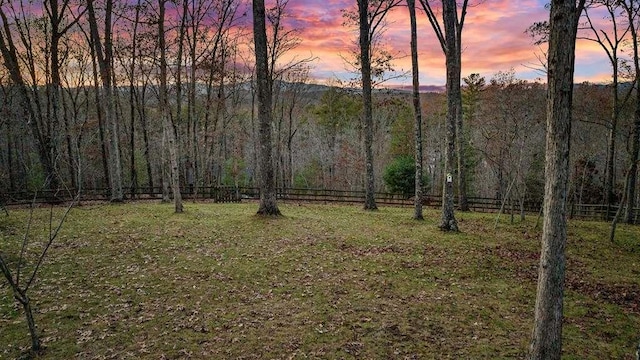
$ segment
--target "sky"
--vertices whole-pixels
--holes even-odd
[[[549,12],[543,7],[547,0],[486,0],[480,4],[471,0],[475,6],[469,8],[463,31],[462,77],[477,73],[489,80],[498,72],[514,71],[518,79],[545,81],[545,75],[533,69],[541,67],[539,59],[547,45],[536,46],[525,30],[534,22],[548,20]],[[343,26],[342,9],[350,8],[355,9],[355,0],[290,0],[287,7],[289,16],[288,25],[299,29],[302,42],[290,55],[299,58],[316,57],[311,74],[315,82],[331,82],[338,78],[344,80],[352,77],[343,58],[349,57],[357,34],[354,29]],[[445,82],[444,56],[426,16],[422,11],[417,11],[420,81],[421,85],[442,86]],[[610,65],[605,53],[596,43],[586,40],[578,40],[576,47],[576,61],[575,82],[588,81],[602,83],[610,81]],[[410,71],[410,35],[408,11],[405,7],[399,7],[389,14],[387,27],[384,37],[386,44],[400,57],[395,62],[397,70]],[[389,86],[411,84],[411,75],[388,81]],[[595,15],[591,18],[601,23],[603,27],[607,26],[602,16]]]

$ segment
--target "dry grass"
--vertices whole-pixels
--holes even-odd
[[[438,213],[426,211],[426,222],[410,221],[411,209],[387,208],[369,214],[355,206],[281,205],[285,218],[264,220],[255,216],[256,204],[186,204],[186,214],[172,214],[172,205],[142,204],[83,206],[73,210],[47,259],[30,297],[35,301],[36,320],[47,350],[38,357],[44,359],[83,358],[124,358],[337,359],[524,358],[531,330],[540,234],[531,221],[512,225],[503,222],[494,230],[494,215],[458,214],[463,233],[447,234],[437,231]],[[620,226],[618,245],[607,243],[608,225],[594,222],[571,222],[569,239],[564,350],[566,359],[631,359],[640,335],[640,241],[640,228]],[[15,306],[7,285],[0,281],[0,358],[18,358],[30,344],[21,310]],[[14,210],[9,217],[0,216],[0,252],[15,261],[28,211]],[[37,210],[35,217],[39,229],[48,223],[47,210]]]

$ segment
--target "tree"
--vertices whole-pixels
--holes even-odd
[[[473,148],[470,129],[478,126],[478,119],[480,111],[481,102],[481,98],[486,85],[486,79],[477,73],[473,73],[462,79],[465,85],[462,89],[462,101],[464,122],[468,126],[462,130],[462,136],[465,140],[462,148],[463,156],[465,163],[464,167],[465,171],[465,181],[462,185],[466,194],[469,195],[469,185],[474,183],[477,168],[476,170],[478,160],[476,155],[476,150]]]
[[[50,79],[46,85],[47,90],[46,92],[49,97],[50,109],[48,113],[49,122],[55,126],[63,122],[66,135],[66,141],[69,166],[69,173],[72,187],[76,187],[75,178],[75,173],[72,159],[71,138],[69,132],[69,120],[62,108],[66,108],[66,103],[62,91],[61,69],[63,65],[63,59],[68,57],[68,44],[63,44],[65,35],[77,22],[80,15],[71,20],[67,25],[65,23],[71,10],[70,0],[63,0],[61,4],[58,0],[44,1],[44,8],[48,22],[49,31],[44,31],[49,35],[47,41],[49,49],[46,57],[49,61],[48,71],[50,72]],[[61,150],[56,150],[54,145],[53,150],[58,152]]]
[[[28,270],[28,253],[29,241],[31,237],[30,231],[32,223],[34,210],[35,206],[32,206],[25,233],[23,237],[21,249],[17,257],[17,262],[13,268],[8,260],[9,256],[0,252],[0,270],[7,281],[17,302],[22,306],[24,311],[31,338],[31,353],[38,353],[41,349],[41,344],[31,306],[31,300],[28,295],[28,291],[33,283],[49,249],[56,238],[66,218],[78,199],[79,193],[73,201],[66,209],[60,218],[58,224],[54,226],[53,221],[54,217],[53,212],[54,207],[52,205],[50,210],[47,239],[43,242],[44,246],[35,257],[31,266],[31,272],[25,274]]]
[[[544,143],[544,119],[545,115],[540,109],[544,107],[546,89],[540,84],[516,79],[513,71],[504,72],[500,71],[490,80],[490,84],[482,92],[483,105],[480,109],[480,116],[476,119],[474,125],[478,129],[474,143],[478,152],[484,159],[482,166],[492,169],[481,176],[487,176],[489,172],[497,181],[495,192],[490,195],[503,200],[503,204],[511,203],[512,221],[514,213],[513,199],[518,198],[521,212],[521,218],[524,218],[524,201],[528,192],[527,185],[527,177],[530,173],[536,157],[543,157]],[[472,93],[471,87],[467,86],[464,93],[468,96]]]
[[[170,182],[174,203],[175,213],[183,213],[183,208],[182,199],[179,180],[178,147],[175,128],[169,113],[169,106],[167,84],[167,67],[165,29],[164,25],[165,19],[166,4],[167,0],[159,0],[158,35],[160,55],[160,59],[159,70],[160,70],[159,99],[160,115],[162,120],[163,134],[163,138],[166,142],[163,152],[168,153]],[[168,165],[162,164],[166,167]]]
[[[286,166],[284,157],[281,153],[279,161],[281,173],[282,187],[291,187],[293,183],[293,142],[299,128],[296,125],[296,119],[299,115],[300,109],[305,107],[310,100],[308,93],[309,67],[303,67],[298,69],[292,69],[283,75],[286,81],[281,84],[283,86],[281,99],[279,108],[280,112],[278,127],[279,131],[283,128],[282,123],[286,117],[286,132],[283,137],[286,149]]]
[[[328,176],[328,182],[325,187],[342,183],[338,177],[339,169],[342,164],[340,160],[347,156],[346,152],[347,143],[349,138],[345,133],[354,128],[362,111],[362,101],[351,95],[346,89],[335,87],[331,87],[320,96],[319,103],[309,109],[316,119],[316,123],[319,128],[319,137],[326,140],[326,146],[328,153],[321,157],[327,168]],[[348,165],[344,167],[353,168]]]
[[[123,202],[124,196],[122,182],[122,165],[120,156],[119,133],[119,129],[113,92],[113,59],[112,26],[113,0],[106,0],[105,6],[104,31],[104,35],[101,39],[98,28],[97,18],[92,0],[88,0],[87,5],[89,20],[91,41],[93,46],[100,72],[100,77],[102,84],[102,97],[104,104],[102,102],[98,103],[99,109],[103,113],[110,130],[110,146],[109,159],[110,169],[109,174],[110,176],[111,202]]]
[[[434,17],[429,17],[434,29],[438,29],[437,33],[446,58],[446,67],[447,113],[446,117],[445,162],[443,190],[442,214],[441,223],[438,227],[443,231],[459,232],[457,221],[454,214],[453,174],[456,130],[457,118],[461,113],[461,101],[460,78],[460,60],[457,48],[459,36],[458,30],[462,27],[458,22],[456,0],[442,0],[443,12],[444,35],[437,24]],[[463,15],[459,23],[463,23],[466,10],[467,1],[465,0],[463,6]],[[428,2],[422,1],[425,11],[431,8]]]
[[[54,81],[49,78],[44,79],[37,73],[36,68],[41,65],[46,73],[54,77],[59,74],[60,61],[58,57],[59,53],[52,55],[51,51],[57,51],[60,39],[77,20],[70,23],[68,27],[60,28],[64,15],[59,12],[58,3],[55,1],[47,5],[48,17],[36,18],[32,15],[28,15],[31,9],[24,2],[19,2],[20,9],[16,9],[13,2],[0,3],[0,16],[2,23],[0,30],[0,52],[13,84],[18,89],[19,95],[20,108],[30,127],[37,146],[40,163],[44,172],[45,182],[44,186],[53,192],[57,191],[60,183],[56,164],[58,151],[57,131],[59,130],[57,118],[59,101],[56,97],[55,111],[49,112],[45,111],[39,90],[40,84],[45,83],[50,90],[55,87],[59,95],[59,86],[53,86]],[[41,32],[49,32],[40,34],[44,39],[34,38]],[[38,54],[38,47],[46,54]],[[47,62],[44,64],[37,64],[38,60]],[[15,35],[20,39],[18,43],[14,40]],[[47,91],[47,95],[52,95],[53,91]],[[56,30],[48,31],[50,26]],[[12,16],[13,24],[8,18]],[[65,5],[66,10],[70,9]]]
[[[189,34],[189,56],[191,62],[198,65],[191,67],[190,89],[188,91],[189,102],[188,109],[188,117],[191,122],[188,139],[191,143],[191,149],[196,181],[212,184],[214,179],[214,174],[212,170],[216,164],[214,157],[216,141],[215,135],[220,132],[218,141],[224,148],[225,126],[231,116],[227,116],[227,98],[234,93],[229,91],[245,80],[241,78],[235,68],[229,69],[228,63],[234,61],[235,50],[237,39],[233,39],[231,31],[238,17],[237,12],[239,5],[238,0],[223,0],[212,3],[207,1],[199,0],[196,9],[191,10],[193,21]],[[199,111],[196,103],[197,95],[197,69],[203,71],[206,93],[203,109]],[[202,38],[208,39],[203,43]],[[222,163],[222,158],[217,160]],[[198,140],[203,137],[203,141]],[[222,131],[217,130],[221,127]]]
[[[267,54],[267,45],[264,0],[253,0],[253,26],[256,68],[259,129],[260,157],[260,203],[258,211],[258,215],[278,216],[281,214],[276,201],[276,192],[274,180],[274,176],[271,135],[272,113],[272,102],[271,85],[269,81],[269,72]]]
[[[627,17],[632,44],[632,58],[636,95],[635,100],[634,123],[632,133],[631,156],[627,183],[626,184],[627,192],[625,195],[627,201],[626,208],[625,221],[630,224],[634,222],[634,209],[636,193],[637,177],[640,148],[640,61],[638,39],[638,20],[640,9],[640,4],[634,0],[619,1],[620,6],[622,6]]]
[[[136,156],[135,127],[136,117],[142,113],[144,105],[138,101],[139,96],[139,92],[136,86],[138,82],[137,74],[138,58],[141,57],[138,49],[139,45],[139,30],[141,23],[141,18],[143,9],[142,0],[137,0],[135,5],[126,6],[125,10],[133,11],[133,15],[131,21],[132,28],[128,29],[130,31],[131,39],[130,46],[124,47],[120,49],[116,48],[116,55],[122,67],[127,69],[125,74],[129,83],[129,128],[130,174],[130,196],[134,199],[138,191],[138,174],[136,164]],[[147,160],[148,170],[149,185],[151,188],[153,183],[149,163]],[[125,50],[129,53],[124,54]]]
[[[365,202],[364,206],[365,210],[376,210],[377,206],[375,200],[375,182],[373,164],[373,154],[372,150],[373,134],[372,107],[372,101],[371,97],[372,93],[370,47],[371,44],[369,34],[370,34],[369,11],[369,0],[357,0],[359,17],[359,32],[360,58],[362,82],[363,102],[363,121],[365,136],[365,167],[366,171],[365,190]]]
[[[291,147],[294,135],[293,125],[294,109],[300,106],[299,101],[305,89],[305,84],[308,80],[310,63],[316,59],[312,57],[301,58],[295,57],[288,61],[282,61],[285,55],[299,46],[302,40],[299,36],[300,29],[284,27],[289,15],[286,9],[290,0],[276,0],[274,5],[266,10],[266,17],[269,79],[270,89],[272,96],[272,118],[274,122],[275,134],[275,164],[276,184],[285,188],[285,183],[291,178],[291,174],[287,174],[287,167],[283,147],[287,147],[287,155],[291,155],[292,151]]]
[[[364,210],[377,210],[375,198],[375,185],[374,162],[372,147],[373,145],[373,132],[372,93],[372,44],[375,38],[379,36],[379,32],[384,26],[384,19],[389,11],[401,2],[397,0],[357,0],[358,9],[359,43],[359,55],[358,62],[361,78],[362,90],[363,108],[362,119],[364,134],[365,172],[365,199]],[[388,64],[389,59],[387,56],[387,61],[381,62]]]
[[[608,219],[611,206],[614,199],[615,164],[616,140],[621,109],[626,99],[620,99],[619,93],[620,65],[619,50],[630,29],[629,24],[620,27],[618,18],[620,17],[620,2],[616,0],[598,0],[596,1],[591,1],[589,6],[585,8],[584,13],[587,20],[587,26],[594,36],[587,39],[597,43],[606,53],[611,65],[612,71],[612,82],[611,86],[612,96],[612,111],[610,121],[608,125],[609,130],[609,134],[607,150],[607,158],[605,170],[604,202],[607,209],[607,217]],[[611,23],[611,31],[608,32],[595,26],[589,14],[589,8],[596,8],[599,7],[604,7]]]
[[[458,16],[458,3],[454,0],[442,0],[443,21],[441,26],[438,20],[434,9],[429,0],[419,0],[438,39],[445,56],[447,76],[447,95],[448,105],[447,120],[452,122],[451,134],[447,131],[447,144],[450,142],[455,143],[455,149],[457,157],[457,165],[458,205],[461,211],[468,211],[466,187],[466,173],[463,149],[465,138],[459,134],[463,134],[463,127],[461,81],[462,32],[469,4],[468,0],[464,0],[460,6],[460,12]],[[446,155],[445,174],[445,183],[443,195],[443,220],[441,227],[444,231],[449,227],[457,232],[457,224],[455,220],[453,209],[453,186],[447,186],[449,177],[454,168],[454,158],[448,159],[449,156],[453,156],[454,148],[449,149],[447,145],[446,150],[453,154]],[[452,200],[447,200],[450,196]],[[447,226],[448,222],[452,226]]]
[[[553,0],[551,4],[548,61],[547,126],[545,174],[545,194],[543,208],[544,218],[538,282],[535,309],[535,318],[529,354],[529,359],[560,359],[562,344],[562,325],[565,261],[565,251],[567,236],[567,190],[569,174],[569,157],[571,130],[573,78],[575,59],[575,45],[579,18],[586,0],[579,0],[578,4],[573,0]]]
[[[412,78],[413,92],[412,97],[414,110],[415,122],[415,176],[414,214],[413,218],[417,220],[423,220],[422,203],[422,179],[423,175],[422,166],[423,159],[422,146],[422,114],[419,89],[419,73],[417,43],[417,31],[415,7],[415,0],[406,0],[410,15],[411,37]]]

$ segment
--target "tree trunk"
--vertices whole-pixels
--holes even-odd
[[[468,141],[464,130],[463,121],[464,123],[461,85],[461,73],[462,31],[468,6],[468,0],[463,0],[461,7],[461,14],[459,18],[456,16],[455,60],[456,64],[455,70],[457,73],[456,77],[453,79],[456,83],[453,88],[454,94],[454,100],[456,103],[456,143],[457,158],[458,176],[458,206],[461,211],[469,211],[469,206],[467,198],[467,181],[465,155],[465,148]]]
[[[638,95],[638,99],[634,116],[634,128],[632,138],[631,161],[631,165],[629,170],[628,179],[626,199],[626,206],[627,210],[625,214],[625,222],[633,225],[635,212],[634,208],[635,204],[636,190],[638,166],[638,160],[640,148],[640,95]]]
[[[446,82],[447,99],[445,164],[443,190],[442,219],[439,228],[443,231],[459,231],[454,211],[453,176],[452,172],[455,167],[454,157],[455,145],[455,134],[457,111],[458,111],[457,102],[455,98],[456,91],[455,87],[460,85],[458,63],[455,57],[451,52],[455,52],[455,45],[446,48],[446,63],[447,83]],[[443,0],[443,20],[447,44],[455,44],[455,40],[456,32],[455,28],[456,22],[456,4],[455,0]]]
[[[124,196],[122,184],[122,168],[119,145],[119,132],[117,119],[115,115],[115,105],[112,90],[110,86],[105,86],[103,89],[103,93],[106,104],[106,110],[105,112],[108,123],[110,127],[110,142],[111,148],[109,153],[110,157],[111,170],[110,172],[111,176],[110,180],[111,192],[111,202],[121,202],[124,200]]]
[[[635,73],[636,93],[634,119],[634,126],[632,135],[631,158],[631,164],[628,176],[628,187],[626,196],[627,204],[627,210],[625,218],[625,222],[629,224],[633,224],[635,215],[634,210],[635,203],[638,166],[640,147],[640,61],[638,45],[638,37],[635,20],[635,16],[636,12],[633,8],[633,2],[630,3],[632,7],[627,10],[630,22],[630,33],[632,38],[633,48],[633,60]]]
[[[144,145],[144,155],[146,164],[146,168],[148,179],[148,185],[150,193],[154,193],[154,187],[153,174],[151,165],[150,148],[146,113],[143,107],[140,106],[140,101],[144,102],[145,96],[144,90],[141,95],[142,100],[139,100],[139,104],[140,120],[142,128],[143,141]]]
[[[6,98],[6,92],[3,96],[5,100],[3,104],[3,116],[7,119],[6,124],[6,131],[5,133],[7,137],[7,170],[9,177],[9,190],[13,192],[16,190],[15,178],[13,164],[13,147],[16,146],[13,140],[14,135],[11,127],[12,121],[8,115],[9,114]]]
[[[413,218],[416,220],[423,220],[422,197],[422,180],[423,176],[422,165],[423,156],[422,149],[422,118],[419,85],[419,73],[417,43],[417,31],[415,5],[415,0],[407,0],[407,4],[410,16],[411,36],[412,79],[413,87],[413,102],[415,121],[414,125],[415,139],[415,183],[414,206],[414,214]]]
[[[372,88],[370,52],[371,41],[370,37],[369,10],[369,0],[358,0],[359,20],[359,31],[360,59],[362,83],[363,111],[364,148],[365,156],[365,199],[364,210],[377,210],[375,195],[374,162],[372,149],[373,143],[373,127],[372,104]]]
[[[293,111],[294,107],[292,104],[289,109],[288,124],[287,147],[287,168],[286,181],[285,186],[291,188],[293,187],[294,180],[293,177],[293,150],[292,146],[294,137],[298,129],[293,130]]]
[[[47,85],[48,94],[51,108],[48,114],[49,119],[49,123],[53,132],[51,135],[54,139],[50,144],[49,151],[53,158],[57,158],[60,151],[58,144],[57,133],[60,129],[60,106],[63,100],[61,96],[61,89],[62,87],[60,75],[60,51],[59,44],[63,34],[59,28],[63,16],[60,12],[57,0],[50,0],[48,5],[49,9],[48,13],[49,23],[51,27],[50,31],[49,48],[49,68],[51,79],[51,83]],[[64,182],[61,176],[60,178],[61,182]]]
[[[131,183],[130,188],[130,195],[133,200],[137,195],[138,189],[137,172],[135,158],[135,106],[135,102],[131,94],[130,101],[131,110],[130,115],[130,127],[129,131],[130,135],[130,180]],[[130,91],[133,92],[133,87],[130,87]]]
[[[31,338],[31,351],[38,353],[41,349],[41,345],[34,319],[29,297],[28,299],[25,293],[19,301],[23,305],[23,309],[24,309]]]
[[[465,159],[465,148],[467,139],[464,132],[463,127],[462,96],[461,87],[461,29],[458,29],[456,40],[456,54],[455,59],[456,65],[453,70],[458,74],[451,79],[456,83],[452,87],[453,95],[453,99],[456,109],[456,144],[457,164],[458,206],[461,211],[469,211],[469,206],[467,198],[467,185]]]
[[[133,31],[131,35],[132,47],[131,62],[129,70],[129,95],[130,117],[130,183],[130,194],[131,198],[135,198],[137,196],[138,188],[138,180],[135,156],[135,131],[136,105],[136,89],[135,82],[137,51],[137,38],[138,26],[140,22],[140,5],[139,2],[135,8],[135,18],[133,26]]]
[[[110,184],[110,178],[108,156],[107,146],[105,136],[105,127],[103,113],[104,113],[100,99],[100,88],[98,76],[99,74],[94,44],[94,40],[90,38],[91,45],[90,43],[92,62],[94,89],[94,94],[96,106],[96,114],[98,121],[98,126],[100,143],[102,166],[103,170],[104,182]]]
[[[253,0],[253,16],[257,87],[258,111],[259,122],[260,170],[260,204],[257,214],[262,215],[277,216],[281,215],[276,202],[277,196],[274,181],[274,174],[271,135],[272,113],[272,98],[267,56],[267,48],[264,0]]]
[[[614,190],[613,192],[615,177],[615,158],[616,142],[617,124],[619,116],[617,71],[617,67],[614,65],[612,92],[613,99],[612,102],[613,107],[609,132],[607,151],[605,186],[604,191],[605,191],[605,195],[604,199],[606,207],[606,219],[609,221],[611,209],[614,199]]]
[[[100,75],[102,83],[102,99],[104,103],[104,113],[107,126],[109,126],[109,135],[110,149],[109,156],[110,172],[110,186],[111,192],[110,197],[112,202],[122,202],[124,198],[122,183],[122,168],[119,145],[119,133],[112,82],[112,48],[111,19],[113,4],[113,0],[107,0],[105,8],[104,35],[104,51],[98,31],[98,27],[97,20],[93,5],[93,0],[87,1],[91,39],[100,71]]]
[[[60,94],[61,101],[63,108],[62,117],[64,126],[65,136],[65,142],[67,155],[69,178],[72,189],[77,189],[78,187],[75,168],[76,161],[73,150],[71,130],[69,124],[69,112],[67,98],[63,93]]]
[[[542,240],[535,312],[535,320],[529,355],[530,359],[561,359],[562,337],[563,297],[565,269],[565,251],[567,232],[567,194],[569,171],[569,158],[571,127],[571,117],[576,36],[578,20],[584,4],[584,0],[576,7],[575,0],[558,0],[551,3],[548,63],[547,126],[546,145],[544,215]]]
[[[176,134],[169,112],[169,105],[167,91],[167,68],[166,51],[165,32],[164,28],[166,0],[159,0],[158,34],[160,54],[160,86],[159,90],[160,98],[160,112],[162,120],[164,136],[166,140],[166,150],[169,156],[168,162],[170,167],[169,171],[170,185],[173,197],[175,213],[183,213],[183,207],[179,179],[178,151],[177,146]]]

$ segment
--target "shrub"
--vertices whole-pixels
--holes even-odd
[[[383,179],[388,191],[396,193],[401,193],[408,198],[415,192],[415,162],[412,156],[407,155],[403,155],[394,159],[392,163],[386,167],[383,175]],[[426,187],[428,182],[426,176],[423,176],[423,188]]]

